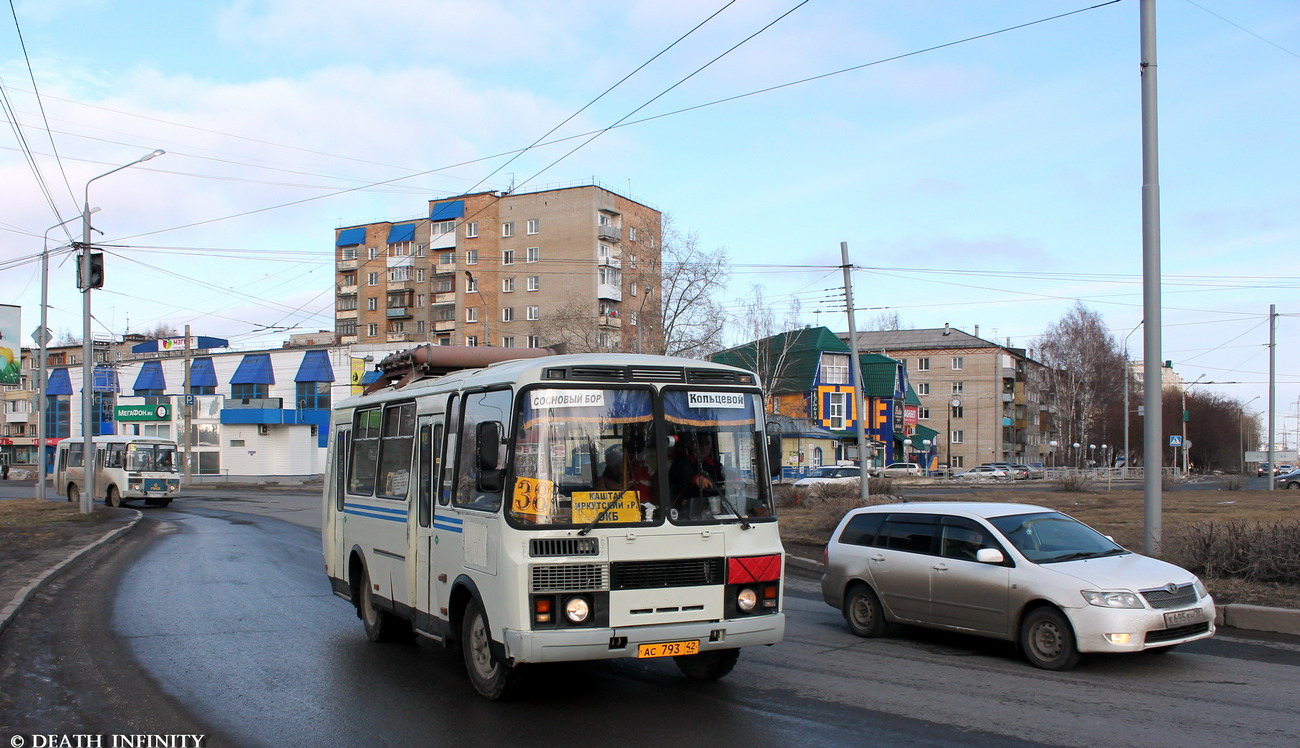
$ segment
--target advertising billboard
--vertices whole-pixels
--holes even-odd
[[[20,335],[21,311],[20,307],[11,305],[0,305],[0,384],[9,385],[16,385],[21,383],[21,348]]]

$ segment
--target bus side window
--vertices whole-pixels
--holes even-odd
[[[380,425],[382,420],[382,408],[377,407],[357,411],[355,416],[351,443],[350,458],[348,462],[349,476],[348,493],[363,495],[373,495],[379,450]]]
[[[455,482],[454,458],[457,453],[458,432],[454,425],[459,422],[460,408],[461,401],[453,395],[449,402],[448,411],[450,425],[446,433],[445,444],[442,445],[441,458],[439,462],[442,467],[441,476],[441,487],[438,494],[438,504],[444,506],[448,505],[454,492]]]
[[[464,436],[458,455],[455,501],[457,506],[497,512],[502,502],[502,491],[498,480],[496,485],[481,480],[492,476],[481,475],[480,458],[481,451],[478,437],[482,434],[493,434],[510,433],[508,426],[510,421],[511,391],[507,390],[492,391],[467,394],[464,398],[464,414],[461,431]],[[499,443],[484,446],[505,455]],[[504,470],[505,465],[498,462],[492,474]],[[501,426],[479,429],[480,424],[487,425],[494,422]]]
[[[403,500],[407,499],[410,486],[415,432],[415,402],[408,402],[385,407],[380,449],[378,478],[380,482],[376,495]]]
[[[338,429],[336,434],[334,464],[336,479],[336,507],[338,511],[343,511],[346,491],[347,461],[349,454],[349,437],[351,432],[349,428]]]

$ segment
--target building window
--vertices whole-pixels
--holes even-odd
[[[514,264],[515,258],[515,250],[511,249],[502,251],[502,265],[510,265]]]
[[[390,283],[407,281],[411,280],[411,266],[398,266],[390,269],[388,279]]]
[[[926,371],[930,370],[930,359],[927,357],[917,358],[917,371]]]
[[[369,272],[367,278],[367,286],[374,286],[378,285],[378,272]]]
[[[438,254],[438,263],[442,265],[453,265],[455,261],[454,252],[442,252]]]
[[[377,306],[377,297],[367,297],[367,311],[376,311],[378,307]]]
[[[515,289],[515,279],[512,277],[502,279],[502,293],[512,293]]]
[[[964,381],[955,381],[951,383],[952,385],[952,394],[960,394],[964,392]]]
[[[919,419],[924,420],[928,420],[930,417],[930,408],[922,406],[918,410],[918,415]]]
[[[436,283],[436,293],[448,293],[454,291],[454,283],[453,278],[449,277],[439,278]]]
[[[636,227],[629,227],[629,241],[636,241],[637,237],[637,231]]]
[[[426,256],[426,244],[418,244],[416,250],[416,256],[421,258]]]
[[[950,467],[955,468],[964,468],[964,456],[957,455],[950,458]]]
[[[434,236],[442,235],[453,232],[455,228],[455,221],[441,221],[432,224],[432,232]]]
[[[502,347],[510,348],[515,347],[515,340],[514,336],[503,336],[501,339],[501,343]]]
[[[466,310],[466,323],[476,323],[478,320],[478,307],[468,307]]]
[[[467,335],[465,338],[465,345],[468,347],[476,347],[478,344],[478,337],[474,335]]]
[[[637,284],[633,283],[630,287],[630,293],[633,297],[637,296]]]
[[[501,231],[500,236],[503,238],[513,237],[514,233],[513,222],[503,222],[501,225]]]
[[[262,383],[231,384],[231,395],[232,399],[266,399],[268,396],[269,385]]]
[[[951,433],[950,443],[957,444],[964,443],[964,431],[958,430],[953,430]]]
[[[466,224],[466,238],[477,238],[479,233],[478,221],[471,221]]]
[[[952,370],[962,370],[964,367],[964,357],[952,357]]]
[[[297,382],[295,395],[298,409],[331,410],[331,384],[327,382]]]
[[[426,305],[426,294],[418,294],[416,297],[416,308],[424,308]]]
[[[526,249],[526,262],[533,263],[540,261],[540,247],[530,247]]]
[[[964,407],[960,405],[955,406],[951,406],[951,417],[955,419],[960,419],[964,418]]]
[[[820,372],[820,379],[823,384],[848,384],[849,378],[850,356],[841,354],[823,353],[821,357]]]
[[[474,265],[478,264],[478,250],[466,250],[466,264],[470,265]]]
[[[374,260],[378,258],[379,253],[378,246],[368,247],[368,260]]]
[[[609,245],[601,243],[598,249],[598,257],[608,257],[610,254],[610,249]]]
[[[931,395],[930,383],[926,382],[917,383],[917,391],[918,395]]]
[[[538,291],[540,286],[539,285],[539,276],[528,276],[527,281],[527,291]]]
[[[426,278],[426,273],[424,269],[418,269],[417,272],[416,280],[419,284],[425,282]]]
[[[540,307],[536,305],[527,307],[527,320],[532,321],[536,321],[540,319]]]
[[[631,326],[636,326],[638,323],[638,315],[637,311],[632,311],[630,314],[629,322]]]
[[[355,320],[340,320],[337,324],[337,328],[339,336],[356,336],[356,326],[357,324]]]
[[[400,333],[404,332],[404,322],[400,321],[389,321],[387,324],[386,332],[391,333]]]
[[[504,307],[501,311],[501,322],[511,322],[514,320],[513,307]]]
[[[829,393],[828,404],[828,411],[829,427],[832,429],[843,429],[845,426],[845,393],[837,393]]]
[[[341,259],[345,261],[357,259],[357,248],[355,247],[346,247],[342,249],[342,254]]]
[[[342,286],[355,286],[357,277],[355,271],[342,274],[341,283]]]
[[[531,235],[539,233],[539,219],[529,219],[527,222],[527,233]]]
[[[340,311],[356,310],[358,302],[357,300],[357,296],[353,294],[346,295],[342,295],[338,297],[336,308]]]
[[[478,291],[478,279],[470,276],[466,280],[465,293],[474,293]]]
[[[387,308],[391,309],[406,308],[409,306],[410,294],[404,292],[400,293],[389,294],[387,298]]]
[[[417,332],[422,334],[426,332],[426,324],[424,320],[417,320]]]
[[[378,323],[369,323],[367,326],[367,337],[378,337]]]
[[[70,436],[71,396],[48,395],[46,399],[46,408],[44,414],[46,425],[46,438],[66,438]]]
[[[540,348],[540,337],[535,335],[529,335],[527,338],[527,347],[532,348]]]

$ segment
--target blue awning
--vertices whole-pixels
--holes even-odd
[[[70,382],[69,372],[67,368],[52,369],[49,374],[49,380],[47,384],[46,394],[50,396],[60,395],[58,396],[72,395],[73,393]]]
[[[430,217],[432,221],[444,221],[457,219],[464,216],[464,200],[457,200],[438,204],[434,206]]]
[[[367,385],[381,378],[382,372],[371,370],[373,371],[366,371],[363,375],[361,385]]]
[[[356,227],[358,228],[345,229],[339,232],[336,241],[336,246],[347,246],[364,244],[366,235],[366,227]]]
[[[295,382],[335,382],[335,377],[326,351],[316,350],[306,352],[295,377]]]
[[[229,382],[232,384],[275,384],[270,355],[265,353],[264,354],[246,354]]]
[[[165,391],[166,387],[161,361],[145,361],[133,385],[133,390]]]
[[[415,223],[396,225],[392,226],[388,235],[387,242],[388,244],[413,241],[415,233]]]
[[[190,373],[190,387],[217,387],[217,381],[214,369],[213,360],[209,357],[195,359],[191,362]]]

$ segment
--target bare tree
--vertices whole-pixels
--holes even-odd
[[[175,327],[168,323],[160,322],[154,328],[143,333],[147,339],[160,340],[169,338],[180,337],[181,333],[177,331]]]
[[[866,322],[865,330],[878,331],[892,331],[904,329],[901,324],[900,318],[897,311],[892,311],[882,310]]]
[[[60,331],[53,342],[53,346],[60,347],[82,344],[82,338],[74,334],[71,329],[66,328]]]
[[[723,336],[727,315],[726,308],[715,299],[725,287],[730,277],[730,264],[725,248],[706,251],[699,248],[698,233],[684,233],[676,229],[669,217],[665,216],[660,264],[661,280],[658,309],[652,314],[638,315],[651,324],[658,324],[663,336],[658,349],[646,351],[702,359],[723,348]]]
[[[765,396],[770,396],[783,380],[795,358],[792,354],[800,338],[799,332],[802,328],[800,304],[796,298],[779,320],[771,302],[765,296],[765,288],[753,283],[750,297],[737,302],[740,311],[736,314],[733,326],[740,340],[731,352],[739,359],[733,363],[760,374]]]
[[[1109,404],[1122,399],[1124,380],[1123,354],[1117,342],[1109,332],[1100,315],[1077,302],[1061,319],[1049,326],[1043,335],[1036,339],[1033,346],[1045,367],[1038,372],[1046,381],[1039,383],[1054,394],[1059,414],[1059,432],[1066,443],[1116,443],[1122,431],[1122,422],[1104,418],[1103,414]]]
[[[618,335],[600,327],[598,311],[590,303],[579,300],[574,300],[559,307],[547,314],[545,319],[537,324],[538,333],[545,345],[550,346],[563,343],[567,353],[603,353],[618,352],[620,348]]]

